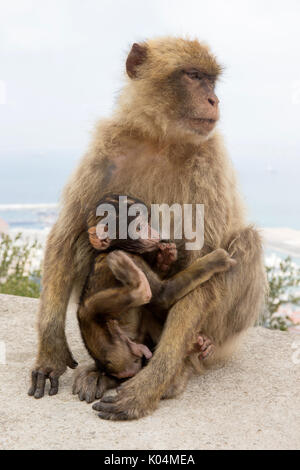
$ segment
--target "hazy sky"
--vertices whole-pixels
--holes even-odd
[[[0,156],[2,160],[11,154],[22,156],[31,153],[47,156],[59,152],[63,156],[69,152],[80,155],[84,151],[96,118],[109,114],[122,83],[125,57],[131,43],[150,37],[169,34],[194,36],[209,43],[227,70],[218,88],[222,117],[220,124],[225,133],[229,148],[235,160],[252,158],[258,162],[262,158],[268,162],[297,159],[300,155],[300,0],[250,0],[169,0],[0,0]]]

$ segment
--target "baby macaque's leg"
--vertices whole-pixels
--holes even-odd
[[[119,286],[101,290],[84,301],[83,305],[79,311],[79,315],[87,321],[93,321],[97,316],[102,317],[106,316],[117,319],[122,313],[130,308],[140,306],[146,304],[150,301],[152,295],[148,280],[142,270],[138,268],[128,255],[121,251],[115,251],[107,255],[106,261],[109,267],[117,279],[121,281],[124,286]]]
[[[126,287],[130,288],[131,304],[129,307],[134,307],[146,304],[150,301],[152,295],[149,283],[143,271],[132,261],[131,257],[124,252],[119,250],[117,250],[107,255],[107,263],[116,278]]]
[[[216,273],[226,271],[236,264],[236,263],[224,249],[218,249],[197,260],[185,269],[169,279],[161,280],[158,275],[154,272],[144,260],[136,256],[132,256],[135,262],[144,272],[149,282],[152,293],[151,306],[160,310],[167,312],[170,307],[183,297],[200,285],[211,278]]]
[[[224,249],[217,249],[203,257],[198,259],[188,267],[171,278],[163,281],[163,289],[158,298],[153,299],[153,302],[157,302],[157,304],[161,304],[164,308],[168,309],[179,300],[197,287],[211,278],[216,273],[227,271],[236,264],[236,263]]]

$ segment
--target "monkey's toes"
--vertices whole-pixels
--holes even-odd
[[[199,352],[199,356],[197,357],[201,360],[202,360],[206,359],[213,354],[215,350],[215,346],[211,340],[210,338],[203,334],[199,334],[197,340],[197,345]]]
[[[213,257],[216,272],[220,272],[227,271],[237,264],[236,260],[230,257],[229,253],[223,249],[219,248],[220,249],[217,249],[209,255]]]
[[[80,401],[86,401],[87,403],[91,403],[96,399],[100,399],[104,394],[108,390],[116,387],[120,383],[115,379],[111,378],[105,375],[101,372],[94,366],[84,366],[79,369],[74,375],[73,391],[72,389],[73,395],[78,395]]]

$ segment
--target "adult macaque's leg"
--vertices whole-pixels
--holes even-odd
[[[223,344],[233,338],[255,322],[262,306],[265,292],[265,275],[262,260],[261,240],[256,231],[250,227],[234,236],[228,248],[237,261],[236,266],[226,273],[220,273],[213,277],[202,287],[198,288],[176,303],[169,312],[161,338],[155,353],[149,364],[134,377],[124,384],[116,397],[105,397],[95,405],[101,418],[123,420],[138,418],[147,414],[154,409],[176,376],[181,370],[189,348],[200,330],[211,337],[217,348],[221,348]]]
[[[66,311],[70,295],[73,285],[76,268],[75,263],[75,253],[72,247],[70,240],[62,241],[57,238],[56,233],[56,227],[54,227],[48,241],[45,256],[43,274],[43,290],[41,295],[38,319],[38,326],[39,342],[38,353],[35,366],[32,372],[32,383],[28,393],[36,398],[41,398],[44,394],[46,379],[49,379],[51,385],[49,394],[53,395],[57,393],[59,376],[64,373],[67,367],[74,368],[78,365],[70,352],[65,335],[65,321]]]

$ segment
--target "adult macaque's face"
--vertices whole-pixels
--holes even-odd
[[[179,75],[179,89],[181,106],[179,112],[181,120],[184,126],[192,130],[201,135],[206,135],[213,130],[214,127],[219,118],[219,100],[215,93],[215,77],[207,75],[205,73],[193,68],[186,68],[181,71]]]

